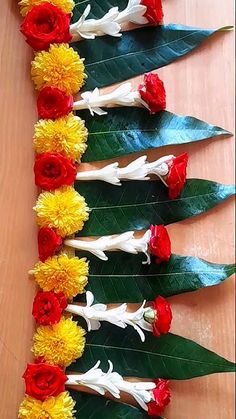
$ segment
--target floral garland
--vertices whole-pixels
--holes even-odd
[[[132,327],[144,342],[145,336],[143,331],[152,332],[155,337],[168,333],[171,327],[172,313],[170,305],[165,298],[159,296],[147,304],[145,300],[135,312],[129,312],[126,302],[116,307],[95,303],[92,292],[86,292],[87,306],[71,303],[74,297],[85,292],[89,274],[89,263],[85,258],[71,257],[65,252],[65,246],[88,251],[103,260],[107,260],[106,251],[122,251],[135,254],[144,253],[149,264],[153,260],[158,264],[169,261],[171,254],[171,241],[164,225],[153,225],[139,238],[131,231],[116,236],[106,236],[90,241],[74,239],[73,235],[83,229],[84,224],[89,218],[90,210],[83,197],[72,187],[76,181],[96,179],[118,185],[125,179],[139,180],[148,179],[150,174],[156,175],[168,189],[170,199],[178,198],[185,184],[188,159],[187,153],[177,156],[166,156],[149,164],[145,155],[121,169],[116,162],[98,170],[83,172],[79,170],[79,164],[87,146],[88,131],[83,120],[74,115],[73,111],[86,109],[93,115],[105,115],[110,106],[143,107],[152,115],[166,108],[166,94],[164,84],[155,73],[146,74],[137,90],[133,91],[130,83],[125,83],[108,94],[101,95],[98,89],[82,93],[80,101],[74,101],[74,97],[86,82],[84,59],[70,46],[69,42],[85,38],[92,39],[99,35],[121,36],[122,24],[129,22],[145,25],[160,25],[163,19],[162,0],[129,0],[126,10],[120,11],[115,6],[101,19],[86,19],[91,8],[86,9],[77,23],[69,24],[75,3],[71,0],[21,0],[19,4],[21,13],[24,19],[20,30],[36,53],[31,68],[31,77],[38,93],[37,104],[39,120],[35,125],[34,144],[36,155],[34,168],[35,184],[42,189],[34,208],[39,228],[38,237],[39,261],[30,272],[41,289],[34,299],[32,313],[38,326],[33,338],[33,351],[36,363],[28,365],[24,374],[26,396],[20,406],[19,418],[34,419],[44,417],[59,419],[74,418],[75,404],[65,386],[85,386],[102,395],[107,393],[118,399],[122,391],[131,395],[136,403],[152,417],[160,416],[170,401],[169,381],[161,379],[141,383],[125,379],[113,370],[113,365],[109,361],[109,370],[105,374],[99,367],[99,362],[85,374],[66,375],[64,369],[83,355],[86,339],[86,331],[73,320],[73,315],[84,317],[89,330],[98,330],[104,321],[121,328]]]
[[[64,238],[81,230],[89,215],[89,210],[84,199],[73,187],[77,174],[77,165],[86,149],[88,133],[83,121],[71,112],[75,110],[88,108],[92,114],[105,114],[99,106],[108,106],[112,103],[122,106],[145,106],[152,114],[166,108],[166,97],[163,83],[156,74],[146,74],[138,90],[133,93],[130,84],[125,84],[109,95],[100,96],[98,90],[82,94],[82,101],[73,102],[73,95],[79,92],[86,80],[84,61],[68,44],[76,35],[79,25],[70,25],[70,15],[74,5],[73,1],[54,0],[50,2],[21,0],[19,4],[24,20],[21,26],[21,31],[26,38],[26,42],[36,51],[31,70],[32,79],[38,92],[37,107],[40,120],[35,124],[34,145],[37,154],[34,167],[35,177],[35,184],[45,191],[40,194],[35,207],[39,228],[38,239],[39,261],[31,272],[42,290],[35,297],[32,314],[39,326],[34,336],[32,349],[36,359],[35,364],[29,364],[24,374],[26,389],[26,396],[20,407],[19,418],[39,418],[43,413],[56,418],[72,418],[74,413],[74,403],[65,388],[65,384],[70,382],[70,378],[64,374],[63,369],[82,356],[85,344],[85,332],[67,313],[78,314],[79,306],[68,305],[68,300],[84,292],[88,279],[89,266],[87,260],[68,256],[65,252],[61,252]],[[106,316],[88,302],[88,313],[81,307],[81,314],[90,326],[90,330],[102,320],[109,321],[121,327],[134,326],[143,341],[145,337],[141,329],[152,330],[156,337],[169,331],[172,317],[170,305],[163,297],[158,298],[145,309],[145,302],[137,312],[128,314],[126,303],[116,309],[107,309]],[[120,376],[121,389],[131,394],[151,416],[159,415],[170,400],[167,380],[158,380],[154,383],[146,383],[146,388],[140,385],[139,396],[135,395],[134,385],[124,381]],[[143,173],[145,179],[150,172],[157,174],[169,189],[170,198],[178,196],[184,185],[186,177],[187,154],[179,157],[171,156]],[[157,263],[170,260],[170,239],[164,226],[151,226],[145,239],[145,251],[155,256]],[[160,24],[163,16],[161,2],[142,1],[130,1],[129,8],[141,6],[144,23]],[[132,232],[130,240],[136,242],[133,252],[143,251],[140,240],[134,238]],[[117,242],[114,249],[123,248]],[[118,387],[115,397],[119,397],[120,391]],[[79,30],[80,36],[86,20]],[[117,319],[114,323],[115,310]],[[92,309],[95,313],[88,315]]]

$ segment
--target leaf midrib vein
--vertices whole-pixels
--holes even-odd
[[[212,134],[212,129],[202,128],[184,128],[176,129],[176,127],[171,128],[167,127],[161,127],[163,128],[154,127],[156,128],[148,129],[139,129],[141,128],[133,129],[129,129],[125,130],[125,129],[120,130],[108,131],[100,131],[89,133],[89,137],[94,136],[109,134],[118,134],[128,132],[135,133],[139,132],[141,133],[150,132],[154,132],[154,133],[161,130],[176,131],[186,131],[184,132],[193,131],[206,131]]]
[[[211,271],[205,270],[207,271],[185,271],[173,273],[166,273],[146,274],[127,274],[129,275],[121,274],[108,274],[110,275],[102,274],[97,275],[93,274],[90,274],[89,277],[127,277],[125,278],[132,277],[148,277],[165,276],[169,276],[186,275],[205,274],[210,275],[217,274],[221,274],[222,272],[221,270],[217,271],[215,270]],[[231,269],[229,268],[228,270],[230,271]]]
[[[85,65],[86,69],[87,69],[91,66],[98,65],[101,63],[106,63],[109,61],[131,56],[136,55],[136,56],[141,54],[150,52],[156,49],[157,50],[164,47],[172,44],[178,41],[181,41],[191,36],[194,36],[199,31],[193,31],[195,32],[191,32],[191,33],[179,38],[155,47],[141,51],[137,52],[138,51],[128,53],[126,54],[115,56],[102,60],[98,61]]]
[[[170,204],[170,200],[166,200],[164,201],[157,201],[141,203],[136,203],[120,205],[109,206],[97,207],[91,207],[90,210],[97,210],[111,209],[122,208],[131,207],[146,206],[150,205],[163,204],[167,203]],[[213,196],[217,193],[216,192],[212,192],[212,193],[198,195],[183,197],[175,199],[173,202],[175,202],[194,199],[199,198]]]
[[[205,365],[206,364],[214,366],[219,365],[225,366],[225,364],[219,364],[197,360],[175,356],[164,354],[159,353],[157,352],[153,353],[146,350],[137,349],[125,347],[108,346],[97,344],[86,343],[86,346],[89,347],[95,347],[104,349],[121,350],[136,352],[149,355],[152,356],[158,356],[163,357],[170,358],[183,361],[190,361],[197,364],[201,364]]]

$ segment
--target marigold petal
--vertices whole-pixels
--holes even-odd
[[[26,16],[26,15],[34,6],[39,5],[46,2],[44,1],[46,0],[21,0],[20,2],[19,0],[20,12],[22,16]],[[67,13],[71,13],[75,6],[75,4],[73,0],[50,0],[50,3],[58,7],[62,10]]]
[[[85,221],[87,221],[89,217],[89,208],[88,208],[84,198],[70,186],[66,186],[56,190],[53,192],[44,192],[39,195],[36,205],[34,208],[37,214],[37,222],[40,227],[48,227],[56,229],[57,234],[63,237],[70,235],[78,231],[82,230]]]
[[[84,63],[76,51],[67,44],[52,44],[49,49],[49,51],[44,51],[36,53],[35,58],[32,62],[31,75],[36,89],[40,90],[44,87],[49,86],[53,86],[65,91],[67,95],[72,95],[78,92],[85,82],[86,77]]]
[[[63,392],[56,397],[51,397],[44,401],[40,401],[28,396],[25,397],[20,406],[18,418],[21,419],[52,418],[57,419],[74,419],[75,410],[74,409],[75,403],[71,397],[68,392]]]
[[[65,253],[60,255],[49,258],[44,262],[38,262],[32,271],[33,274],[37,283],[44,292],[53,291],[57,293],[63,292],[68,299],[71,299],[77,295],[85,292],[85,288],[88,282],[89,265],[85,258],[81,258],[74,257],[70,258]]]
[[[35,126],[34,143],[35,149],[37,153],[52,152],[57,152],[63,154],[64,156],[73,160],[80,161],[81,156],[85,151],[87,147],[86,143],[88,136],[88,132],[83,120],[71,113],[69,115],[55,120],[39,120]]]
[[[48,364],[59,365],[62,367],[67,367],[78,358],[82,356],[85,344],[85,331],[74,321],[70,318],[66,318],[62,317],[59,323],[51,326],[42,326],[38,327],[33,339],[34,344],[32,350],[36,358],[43,357]]]

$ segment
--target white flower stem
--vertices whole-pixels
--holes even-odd
[[[152,328],[151,324],[147,322],[144,318],[146,312],[151,310],[149,307],[145,308],[146,301],[134,312],[129,312],[126,302],[114,308],[110,308],[104,304],[94,304],[94,296],[89,290],[86,294],[86,298],[87,302],[85,306],[69,304],[65,310],[75,315],[80,316],[84,318],[86,322],[88,327],[88,331],[94,330],[98,330],[101,326],[101,322],[107,322],[123,329],[129,326],[133,327],[139,335],[142,342],[146,341],[145,340],[145,335],[142,330],[145,330],[151,332]]]
[[[117,106],[128,106],[126,107],[134,106],[138,106],[142,105],[146,107],[148,106],[142,100],[138,91],[132,91],[132,86],[130,82],[122,84],[111,92],[106,94],[100,94],[99,89],[95,88],[92,92],[85,92],[81,94],[81,100],[74,102],[73,106],[73,110],[79,110],[88,109],[93,117],[94,114],[101,115],[107,114],[107,112],[101,109],[102,107]]]
[[[142,156],[138,158],[125,167],[123,168],[119,168],[119,163],[117,162],[108,165],[103,168],[95,170],[78,172],[76,176],[76,180],[81,181],[85,181],[98,180],[106,182],[117,186],[121,186],[121,180],[150,180],[148,175],[153,174],[159,177],[167,187],[164,177],[168,174],[169,170],[168,162],[170,162],[174,157],[173,155],[169,155],[161,158],[151,163],[147,162],[147,156]]]
[[[146,6],[140,4],[140,0],[130,0],[125,10],[120,12],[119,11],[118,7],[112,7],[102,18],[98,19],[86,19],[91,11],[91,4],[88,5],[78,21],[70,25],[70,32],[73,38],[73,41],[77,40],[80,37],[87,39],[93,39],[97,36],[106,35],[117,37],[121,36],[121,23],[131,22],[139,24],[147,24],[148,20],[144,16],[147,10]]]
[[[148,407],[147,404],[153,400],[153,391],[156,386],[154,382],[133,382],[125,380],[119,373],[113,371],[113,365],[111,361],[108,361],[109,365],[109,369],[106,373],[102,371],[99,367],[101,362],[99,360],[96,365],[84,374],[68,375],[68,379],[66,385],[80,386],[84,386],[89,388],[101,395],[105,395],[106,392],[109,392],[115,399],[120,399],[121,395],[121,391],[133,397],[143,410],[148,411]]]
[[[104,252],[107,251],[115,251],[120,250],[129,253],[133,254],[144,253],[148,259],[145,263],[150,263],[149,247],[149,243],[151,235],[150,230],[147,230],[145,234],[140,238],[134,238],[134,231],[126,232],[120,235],[112,236],[103,236],[98,239],[89,241],[74,239],[66,239],[64,242],[65,245],[80,250],[88,251],[96,256],[100,259],[106,261],[109,259]]]

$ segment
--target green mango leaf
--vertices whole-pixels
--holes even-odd
[[[177,115],[167,111],[160,112],[154,115],[149,115],[145,109],[137,108],[132,108],[127,112],[127,108],[114,108],[108,110],[108,115],[97,117],[92,117],[88,111],[78,112],[79,116],[86,121],[86,126],[89,132],[88,147],[82,161],[87,162],[97,161],[110,159],[132,153],[169,145],[180,144],[185,144],[190,142],[203,140],[209,138],[224,135],[230,135],[230,133],[222,128],[207,123],[193,117]]]
[[[235,187],[222,185],[211,181],[196,179],[190,179],[186,183],[181,195],[178,199],[172,200],[168,199],[168,189],[159,181],[127,181],[120,187],[107,184],[103,182],[96,181],[92,182],[76,182],[76,188],[85,199],[91,211],[90,216],[79,236],[98,236],[121,233],[127,231],[148,229],[151,224],[170,224],[202,213],[214,207],[235,193]]]
[[[144,255],[133,255],[122,252],[107,252],[109,259],[107,262],[102,261],[90,254],[78,252],[77,256],[82,257],[86,256],[90,262],[90,267],[89,282],[86,290],[93,293],[97,302],[106,303],[138,303],[144,300],[153,301],[157,295],[161,295],[167,297],[187,292],[195,291],[201,288],[213,286],[219,284],[235,273],[235,264],[217,264],[208,262],[204,260],[188,256],[181,256],[173,254],[169,262],[158,265],[153,262],[151,265],[143,265]],[[81,296],[76,299],[81,301]]]
[[[80,0],[76,5],[73,11],[73,15],[72,20],[73,23],[76,22],[89,4],[91,5],[91,11],[88,17],[88,19],[98,19],[102,17],[107,13],[110,8],[118,6],[120,11],[124,10],[128,4],[128,0],[118,0],[120,1],[114,0]]]
[[[155,379],[160,378],[183,380],[189,379],[215,373],[235,371],[235,364],[210,351],[194,342],[185,338],[172,334],[163,335],[159,338],[155,338],[151,333],[146,332],[146,341],[142,343],[137,333],[131,328],[122,329],[117,327],[112,327],[108,324],[103,324],[99,331],[89,332],[86,336],[86,342],[85,351],[82,358],[77,361],[69,367],[69,371],[77,371],[84,372],[91,368],[99,360],[101,360],[101,367],[105,372],[108,368],[108,359],[112,362],[116,371],[125,376]]]
[[[108,400],[104,397],[93,395],[83,393],[75,391],[70,391],[72,398],[77,402],[75,407],[76,411],[75,418],[82,419],[113,419],[111,418],[120,419],[151,419],[146,412],[135,407],[128,405],[120,403],[119,400],[115,401]]]
[[[155,27],[144,27],[123,33],[122,38],[117,38],[109,36],[105,36],[99,37],[94,40],[86,40],[78,42],[72,44],[73,48],[85,59],[85,65],[88,78],[83,90],[91,90],[97,87],[99,88],[123,81],[139,75],[167,65],[190,52],[202,43],[206,39],[217,31],[212,29],[202,29],[189,27],[181,25],[171,24]]]

